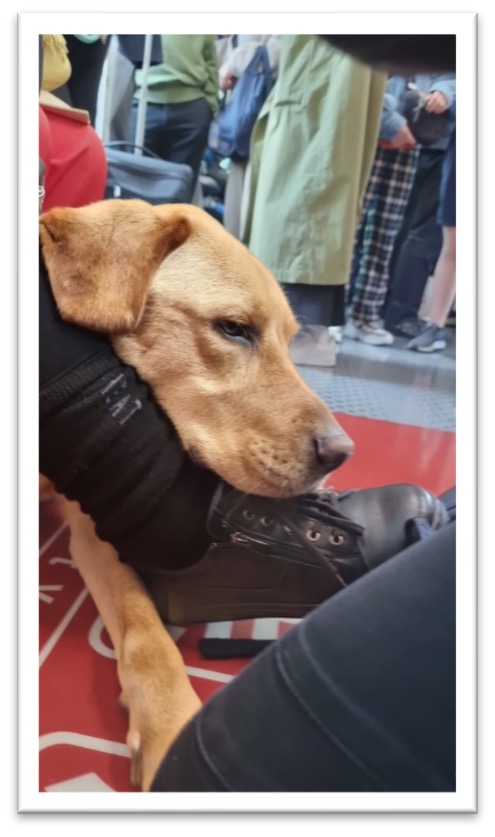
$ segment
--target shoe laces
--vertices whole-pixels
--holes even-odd
[[[334,526],[353,536],[361,536],[364,531],[364,527],[345,516],[335,505],[336,493],[328,490],[315,493],[310,493],[293,499],[275,502],[272,509],[272,517],[277,517],[287,531],[291,533],[300,546],[314,555],[320,564],[322,559],[326,565],[337,577],[343,586],[348,586],[332,563],[322,551],[309,539],[305,530],[294,521],[299,516],[310,516],[314,520],[326,526]],[[315,534],[319,534],[315,529]],[[336,546],[341,544],[332,544]]]

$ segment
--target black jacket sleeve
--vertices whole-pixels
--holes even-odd
[[[375,69],[398,75],[414,75],[421,72],[439,72],[456,71],[456,35],[415,35],[320,35],[329,43]]]
[[[183,449],[174,427],[155,402],[152,392],[131,367],[121,362],[106,337],[63,322],[56,308],[44,267],[40,257],[40,406],[39,419],[40,441],[40,472],[52,480],[60,493],[80,503],[82,509],[94,519],[98,535],[116,548],[121,558],[139,568],[161,567],[168,569],[189,564],[200,558],[208,544],[205,523],[210,500],[218,481],[214,474],[193,464]]]

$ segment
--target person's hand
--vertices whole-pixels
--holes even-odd
[[[224,64],[219,71],[219,88],[224,91],[230,90],[234,88],[237,79],[227,68]]]
[[[405,124],[390,141],[391,146],[398,149],[402,148],[406,146],[416,146],[416,141],[407,124]]]
[[[425,110],[430,113],[439,114],[445,112],[448,108],[448,103],[444,94],[438,91],[434,91],[427,95],[425,103]]]
[[[99,35],[100,41],[104,44],[105,44],[107,39],[107,35],[103,35],[101,34]]]

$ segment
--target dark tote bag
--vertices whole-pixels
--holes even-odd
[[[112,142],[105,145],[108,170],[105,198],[139,198],[151,204],[180,203],[187,203],[190,199],[193,187],[193,171],[188,165],[163,160],[145,147],[140,147],[144,155],[140,156],[130,152],[136,148],[132,143],[122,142]]]

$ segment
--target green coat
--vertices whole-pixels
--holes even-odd
[[[245,240],[251,251],[268,266],[280,282],[319,285],[339,285],[348,282],[355,230],[375,152],[386,81],[386,76],[357,63],[315,36],[283,36],[278,79],[259,116],[253,132],[251,146],[251,174]]]

